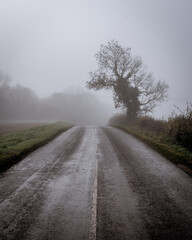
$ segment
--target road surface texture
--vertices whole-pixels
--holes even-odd
[[[61,135],[51,142],[33,153],[19,163],[0,175],[0,240],[79,240],[84,239],[90,240],[117,239],[121,240],[128,239],[133,240],[138,239],[187,240],[192,239],[192,178],[173,164],[135,138],[117,129],[109,127],[74,127]]]

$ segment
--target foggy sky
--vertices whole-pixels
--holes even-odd
[[[174,104],[181,108],[185,106],[187,101],[192,102],[192,82],[191,78],[192,74],[192,13],[192,0],[186,0],[68,0],[0,0],[0,71],[9,74],[14,83],[19,83],[34,90],[41,97],[45,97],[57,92],[72,88],[85,88],[86,81],[89,80],[88,72],[94,71],[97,67],[94,55],[98,52],[101,44],[105,44],[109,41],[113,39],[117,40],[120,44],[127,47],[131,47],[133,53],[142,57],[143,62],[147,64],[149,69],[157,79],[165,80],[170,85],[169,96],[169,100],[156,110],[156,116],[160,117],[169,115],[174,109]],[[101,91],[96,93],[98,97],[113,106],[112,96],[105,91]]]

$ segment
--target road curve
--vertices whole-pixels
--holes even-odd
[[[153,150],[135,138],[117,129],[109,127],[74,127],[61,135],[45,146],[36,151],[8,170],[0,175],[0,240],[37,240],[73,240],[87,239],[92,240],[115,239],[143,239],[160,239],[164,240],[179,239],[185,240],[192,239],[192,178]]]

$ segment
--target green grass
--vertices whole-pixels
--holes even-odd
[[[1,136],[0,137],[0,172],[1,172],[7,169],[15,163],[19,161],[28,154],[34,150],[47,143],[53,139],[62,132],[72,127],[70,124],[61,122],[57,122],[57,123],[48,124],[41,126],[30,128],[26,130],[19,131]]]
[[[134,136],[145,143],[164,156],[171,161],[176,164],[190,174],[192,174],[192,153],[185,148],[176,143],[175,141],[168,136],[164,135],[159,135],[153,132],[154,131],[144,130],[143,129],[133,126],[129,127],[125,126],[121,126],[117,125],[119,126],[112,126],[118,128]]]

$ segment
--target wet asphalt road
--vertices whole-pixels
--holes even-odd
[[[192,178],[153,150],[131,136],[119,130],[108,127],[103,128],[95,127],[74,127],[61,135],[45,146],[36,151],[4,173],[0,175],[0,240],[23,240],[49,240],[114,239],[129,240],[140,239],[185,240],[192,239]]]

